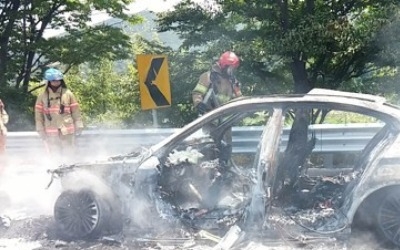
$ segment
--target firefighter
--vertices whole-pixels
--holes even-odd
[[[36,129],[40,136],[43,140],[48,151],[52,156],[61,157],[62,160],[66,160],[74,155],[75,141],[75,135],[81,134],[83,127],[79,105],[74,95],[67,87],[60,70],[54,68],[50,68],[45,71],[44,78],[47,81],[45,90],[37,97],[35,108],[35,117]]]
[[[235,77],[234,72],[239,66],[240,62],[238,56],[234,53],[230,51],[227,51],[222,54],[217,62],[212,66],[211,70],[200,75],[199,81],[192,92],[193,103],[199,114],[201,115],[233,99],[234,98],[242,96],[239,83]],[[212,89],[212,95],[206,95],[210,93]]]
[[[4,103],[3,103],[1,99],[0,100],[0,141],[0,154],[1,156],[4,155],[5,151],[6,141],[7,129],[5,125],[8,123],[9,119],[8,113],[6,112]]]
[[[217,62],[211,66],[211,70],[200,75],[199,81],[193,90],[192,93],[193,104],[199,115],[201,115],[235,98],[242,96],[240,88],[240,84],[234,75],[234,71],[239,67],[240,61],[238,57],[234,52],[228,51],[222,53]],[[229,128],[221,138],[214,138],[214,139],[220,152],[220,164],[227,165],[231,154],[232,146],[231,147],[232,139],[231,131]],[[218,126],[217,124],[210,124],[203,129],[207,132],[213,131],[213,127]]]

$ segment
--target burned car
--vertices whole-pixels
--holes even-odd
[[[226,104],[197,119],[150,148],[96,162],[65,165],[50,171],[52,176],[60,179],[63,189],[54,206],[54,218],[58,233],[63,239],[86,239],[119,232],[128,228],[153,229],[172,224],[181,226],[191,232],[206,231],[222,235],[235,231],[236,240],[247,238],[237,236],[252,235],[262,240],[288,239],[305,241],[311,239],[347,237],[355,225],[369,226],[374,229],[383,241],[400,246],[400,222],[397,218],[400,214],[400,171],[399,151],[400,135],[400,109],[387,103],[383,97],[321,89],[314,89],[305,95],[281,95],[261,97],[245,97]],[[330,129],[320,129],[339,124],[346,126],[374,126],[370,134],[350,133],[345,138],[354,141],[354,145],[348,145]]]

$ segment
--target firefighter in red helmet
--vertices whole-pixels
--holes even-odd
[[[216,63],[212,66],[211,70],[204,73],[200,76],[199,81],[192,92],[192,96],[194,107],[196,108],[200,115],[205,113],[233,99],[242,95],[239,82],[237,80],[234,75],[234,71],[239,67],[240,61],[238,57],[234,52],[226,51],[220,57]],[[214,95],[210,96],[206,94],[211,89]]]
[[[216,63],[212,65],[211,70],[200,75],[199,81],[192,92],[192,97],[194,106],[198,113],[201,115],[235,98],[242,96],[239,83],[234,74],[235,69],[239,68],[240,62],[238,57],[234,52],[226,51],[221,55]],[[227,166],[230,159],[232,148],[232,140],[231,129],[229,129],[224,132],[222,139],[213,138],[220,153],[219,157],[219,161],[222,167]],[[214,123],[206,125],[202,128],[206,132],[210,132],[219,125]]]

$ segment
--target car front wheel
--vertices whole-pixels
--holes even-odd
[[[382,201],[378,207],[377,214],[377,228],[380,236],[381,236],[387,241],[397,246],[400,246],[400,194],[396,192],[392,192],[386,196]]]
[[[63,239],[67,240],[86,239],[94,238],[117,231],[122,230],[122,224],[121,215],[115,203],[105,198],[98,195],[94,192],[88,189],[83,189],[78,191],[68,190],[64,191],[58,198],[54,207],[54,217],[58,235]]]

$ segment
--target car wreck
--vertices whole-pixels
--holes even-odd
[[[231,102],[197,119],[150,148],[138,150],[126,155],[115,156],[103,161],[65,165],[49,171],[52,177],[60,179],[63,189],[54,206],[54,220],[60,237],[67,240],[88,239],[118,233],[129,228],[165,230],[165,225],[182,228],[191,233],[207,232],[209,238],[213,235],[219,236],[213,240],[224,245],[223,250],[249,239],[256,239],[269,242],[282,239],[304,243],[320,240],[325,241],[348,237],[355,225],[369,226],[374,228],[382,241],[400,246],[400,223],[397,218],[400,213],[399,196],[400,189],[399,156],[400,109],[388,104],[382,97],[320,89],[315,89],[304,95],[288,95],[242,98]],[[344,152],[350,160],[332,164],[331,136],[325,135],[317,127],[338,123],[350,125],[355,122],[366,124],[379,124],[375,134],[363,145],[361,150]],[[232,131],[240,131],[245,134],[255,130],[259,131],[255,150],[249,150],[247,136],[234,137]]]

